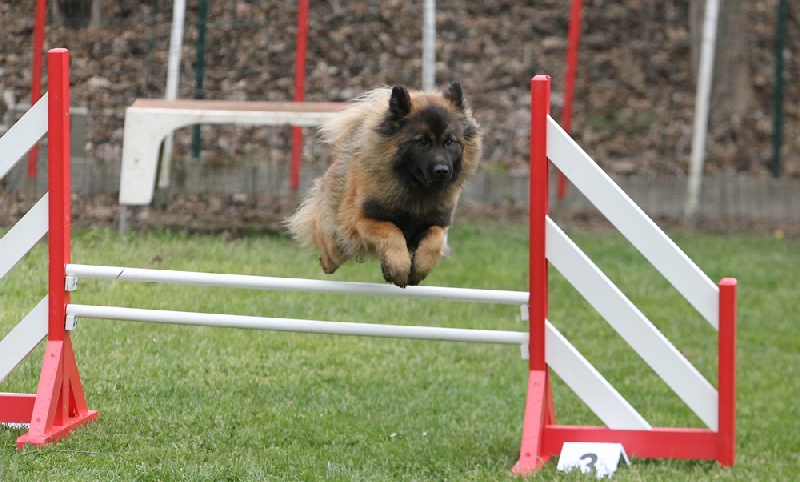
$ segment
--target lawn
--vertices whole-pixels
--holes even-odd
[[[100,419],[47,448],[16,450],[14,442],[24,430],[0,426],[0,481],[222,480],[457,481],[515,480],[508,471],[518,458],[528,368],[517,347],[509,346],[380,339],[130,323],[82,319],[73,339],[89,407],[100,411]],[[800,431],[798,427],[800,339],[797,328],[800,242],[759,237],[675,234],[675,240],[715,282],[725,276],[739,279],[737,464],[732,468],[720,468],[715,462],[637,459],[617,472],[616,480],[793,480],[800,467]],[[82,280],[72,300],[79,303],[326,320],[428,325],[523,331],[517,307],[475,304],[166,286]],[[287,238],[252,236],[235,239],[164,232],[119,236],[106,229],[75,232],[72,258],[75,263],[381,282],[377,263],[346,265],[330,278],[323,275],[312,252],[298,249]],[[700,422],[555,271],[551,270],[550,319],[654,426],[701,427]],[[610,230],[577,231],[568,233],[715,385],[715,333],[625,240]],[[425,284],[515,290],[527,289],[527,227],[494,223],[459,224],[449,237],[454,256],[437,267]],[[43,242],[0,282],[0,339],[45,295],[46,250]],[[553,391],[560,424],[599,424],[598,420],[556,376]],[[2,392],[34,392],[43,354],[41,346],[0,385]],[[557,474],[553,461],[533,478],[545,480],[585,480],[585,476]]]

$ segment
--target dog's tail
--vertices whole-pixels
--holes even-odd
[[[321,180],[317,178],[297,210],[293,215],[284,220],[283,224],[293,239],[303,246],[309,247],[314,246],[314,226],[319,209],[319,203],[321,187]]]
[[[323,123],[318,130],[319,139],[324,143],[346,147],[351,143],[357,144],[362,141],[359,136],[365,125],[377,125],[388,107],[389,99],[391,95],[391,88],[381,87],[364,93],[355,99],[350,107],[337,113],[333,118]]]

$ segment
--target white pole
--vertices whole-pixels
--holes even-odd
[[[687,196],[684,215],[686,220],[690,222],[694,221],[698,208],[704,165],[705,144],[707,135],[708,121],[709,101],[713,77],[713,68],[719,7],[719,0],[706,0],[701,53],[696,98],[695,113],[691,154],[691,162],[689,175]]]
[[[436,55],[435,51],[436,43],[436,0],[425,0],[424,4],[423,19],[423,39],[422,86],[423,90],[429,91],[434,89],[435,85],[435,69]]]
[[[178,84],[180,73],[180,68],[184,22],[185,10],[185,0],[175,0],[173,7],[173,16],[169,50],[168,55],[168,64],[167,81],[165,99],[174,101],[177,97]],[[169,176],[173,143],[171,132],[164,140],[164,146],[161,166],[159,176],[159,188],[165,188],[169,186]]]
[[[199,313],[104,306],[76,305],[70,303],[67,307],[67,314],[79,318],[106,319],[139,322],[147,322],[218,327],[327,334],[448,341],[524,345],[528,343],[529,336],[526,332],[449,328],[424,326],[390,325],[365,323],[339,322],[278,318],[269,318],[239,315]]]
[[[423,48],[422,71],[422,89],[425,91],[431,91],[435,88],[436,80],[436,0],[425,0],[423,8]],[[445,245],[448,246],[448,233],[445,233]]]
[[[412,286],[403,289],[393,285],[361,282],[341,282],[295,278],[285,278],[230,274],[225,274],[103,266],[68,264],[65,269],[68,277],[102,279],[135,282],[151,282],[169,284],[211,287],[301,292],[331,294],[352,294],[400,298],[431,299],[446,301],[476,302],[515,305],[521,306],[528,303],[529,293],[516,291],[476,289],[428,286]]]

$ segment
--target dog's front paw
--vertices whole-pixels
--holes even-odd
[[[381,267],[384,278],[387,282],[392,283],[402,288],[404,288],[409,285],[409,280],[411,269],[411,258],[406,254],[405,258],[401,255],[397,255],[393,257],[386,256],[381,261]]]
[[[432,227],[428,232],[414,253],[412,259],[412,265],[409,278],[409,285],[417,285],[427,277],[438,262],[445,254],[447,249],[444,243],[444,236],[445,230],[437,227]]]
[[[416,286],[425,279],[429,275],[440,256],[441,251],[437,252],[427,253],[418,250],[414,255],[412,259],[412,265],[409,276],[409,285]]]
[[[408,286],[414,286],[418,285],[429,275],[430,271],[420,271],[413,265],[411,271],[409,275]]]

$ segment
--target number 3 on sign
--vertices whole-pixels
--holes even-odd
[[[586,461],[585,467],[590,471],[595,470],[595,464],[598,460],[598,456],[593,453],[586,453],[580,457],[580,461]],[[582,466],[581,470],[584,471]]]
[[[562,448],[557,467],[558,470],[567,472],[577,467],[583,473],[595,472],[598,478],[611,477],[618,467],[621,457],[627,464],[631,464],[622,445],[618,443],[591,443],[565,442]]]

